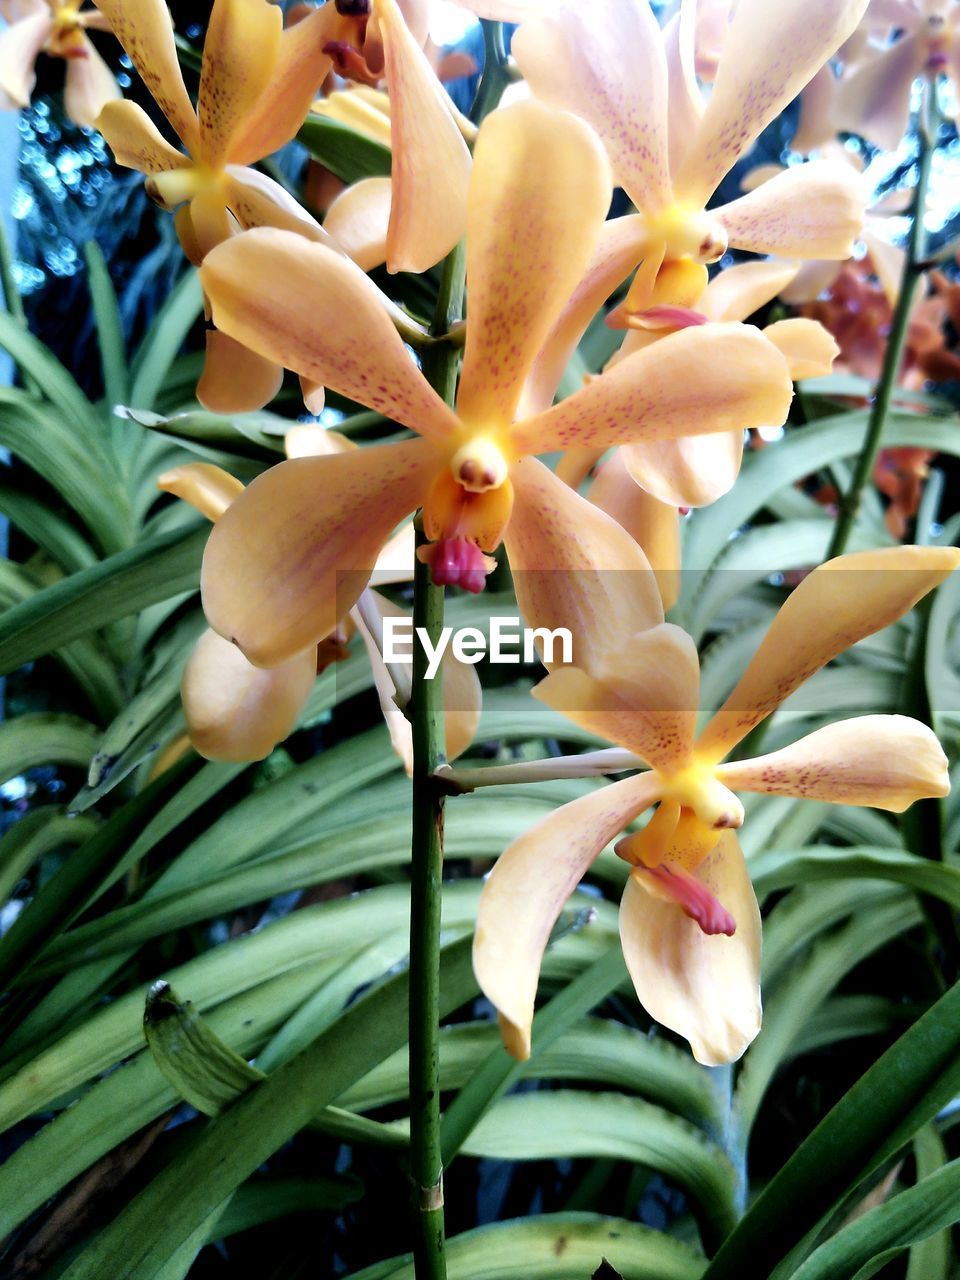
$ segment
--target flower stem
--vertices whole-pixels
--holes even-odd
[[[507,56],[504,43],[502,23],[488,20],[481,20],[484,40],[484,65],[476,96],[470,112],[470,120],[477,125],[497,106],[504,91],[512,80],[507,67]]]
[[[927,192],[939,125],[936,85],[931,83],[926,88],[924,108],[918,132],[918,175],[913,197],[911,226],[906,248],[906,258],[880,380],[871,409],[866,435],[849,489],[843,498],[827,556],[829,560],[845,551],[861,507],[864,490],[872,475],[904,356],[916,282],[926,268],[924,218]]]
[[[445,1280],[446,1272],[439,1092],[439,962],[443,849],[444,793],[432,775],[444,760],[444,718],[443,679],[426,679],[428,662],[424,645],[414,645],[411,700],[408,710],[412,723],[413,752],[409,1024],[410,1164],[415,1200],[414,1259],[417,1280]],[[433,330],[444,334],[462,316],[465,258],[462,244],[453,250],[445,262]],[[423,628],[435,647],[443,625],[444,592],[432,583],[430,567],[417,561],[415,569],[413,627]],[[430,349],[423,357],[424,372],[441,396],[453,403],[460,351],[447,345]],[[417,546],[426,542],[418,522]]]

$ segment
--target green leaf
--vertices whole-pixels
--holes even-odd
[[[68,573],[85,568],[96,562],[97,556],[81,533],[51,509],[50,504],[32,496],[20,487],[0,482],[0,509],[16,527],[54,560]]]
[[[133,406],[140,411],[153,409],[157,396],[172,365],[190,330],[201,314],[202,306],[202,293],[197,272],[191,268],[181,278],[153,320],[147,334],[133,360],[130,399]]]
[[[81,844],[95,832],[98,824],[91,818],[72,816],[59,807],[43,806],[25,814],[10,826],[0,841],[0,903],[8,898],[20,880],[39,859],[59,848]]]
[[[146,999],[143,1023],[146,1042],[160,1071],[183,1098],[203,1114],[215,1117],[253,1085],[267,1078],[265,1074],[250,1064],[221,1040],[189,1002],[181,1002],[166,981],[159,981],[150,988]]]
[[[952,1254],[951,1230],[945,1229],[915,1242],[911,1248],[906,1280],[928,1280],[929,1277],[948,1276]],[[930,1123],[918,1131],[913,1142],[917,1182],[921,1182],[946,1165],[947,1157],[944,1144],[934,1125]]]
[[[6,349],[23,371],[29,374],[42,389],[45,397],[64,418],[66,427],[83,440],[102,445],[105,434],[103,425],[94,407],[62,364],[42,343],[7,313],[0,312],[0,346]]]
[[[960,983],[939,999],[849,1090],[762,1191],[707,1269],[704,1280],[740,1280],[745,1275],[766,1275],[854,1188],[894,1155],[960,1091]]]
[[[478,1228],[448,1240],[446,1252],[450,1275],[457,1280],[582,1280],[605,1259],[631,1280],[696,1280],[703,1273],[703,1260],[684,1244],[633,1222],[586,1213],[545,1215]],[[416,1280],[412,1261],[400,1258],[355,1273],[349,1280]]]
[[[195,1137],[186,1151],[174,1159],[116,1217],[64,1273],[63,1280],[100,1280],[107,1274],[114,1280],[148,1280],[239,1184],[251,1176],[268,1157],[308,1123],[312,1117],[342,1093],[346,1086],[406,1041],[408,975],[400,973],[364,997],[314,1043],[251,1090]],[[470,940],[463,940],[441,952],[441,1014],[451,1013],[477,992],[470,961]]]
[[[156,602],[198,587],[200,562],[209,532],[208,528],[192,526],[121,552],[50,587],[38,592],[33,598],[7,611],[0,619],[0,674],[9,673],[28,661],[58,649],[73,640]]]
[[[200,411],[188,412],[170,417],[120,405],[116,412],[119,418],[132,421],[150,431],[197,449],[204,456],[228,454],[269,465],[284,457],[284,433],[290,421],[268,413],[238,415],[231,417]]]
[[[55,763],[68,767],[86,768],[95,749],[98,736],[97,730],[88,722],[73,716],[42,712],[21,715],[0,724],[0,781],[4,781],[38,765]]]
[[[873,1261],[886,1262],[904,1251],[913,1243],[926,1240],[960,1220],[960,1159],[950,1163],[856,1219],[819,1247],[793,1275],[793,1280],[855,1280],[875,1274],[880,1266],[870,1267]],[[924,1276],[932,1278],[945,1272],[927,1271]]]
[[[332,172],[343,181],[349,184],[368,177],[390,176],[392,160],[390,149],[346,125],[323,116],[311,114],[301,128],[297,137],[314,159]]]
[[[88,279],[96,327],[103,374],[105,396],[108,407],[125,402],[129,394],[126,353],[122,322],[116,295],[103,255],[97,243],[91,240],[83,246],[88,272]]]
[[[797,884],[838,879],[880,879],[906,885],[918,893],[938,897],[960,911],[960,869],[928,860],[899,849],[860,847],[809,846],[802,849],[780,849],[762,854],[751,860],[751,872],[758,894],[762,896]]]

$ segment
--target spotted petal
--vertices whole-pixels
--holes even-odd
[[[134,102],[123,100],[107,103],[97,121],[97,127],[109,145],[118,164],[150,175],[188,166],[190,162],[188,158],[165,141],[142,108]]]
[[[718,761],[809,677],[846,649],[901,617],[960,564],[960,549],[906,546],[851,554],[826,562],[805,578],[784,603],[733,692],[705,729],[697,746],[698,757]]]
[[[282,11],[265,0],[215,0],[205,38],[197,108],[200,125],[202,157],[209,165],[216,167],[236,158],[231,154],[232,143],[270,82],[279,54],[283,22]]]
[[[326,636],[356,602],[392,529],[424,500],[436,462],[428,442],[418,440],[349,451],[335,456],[299,458],[279,464],[256,479],[219,519],[208,541],[203,563],[202,584],[204,608],[212,628],[238,645],[256,666],[278,666]]]
[[[554,811],[513,844],[501,856],[484,885],[479,904],[473,956],[478,984],[499,1012],[502,1033],[507,1050],[519,1059],[528,1059],[531,1049],[531,1025],[541,960],[551,931],[572,891],[608,842],[657,799],[659,782],[655,775],[645,774],[603,787]]]
[[[582,122],[554,111],[532,100],[496,111],[482,126],[476,145],[469,207],[467,274],[470,310],[463,371],[458,398],[458,413],[467,423],[494,425],[512,422],[532,362],[587,268],[609,205],[611,183],[607,161],[595,137]]]
[[[217,327],[260,354],[428,436],[441,438],[457,428],[457,419],[420,373],[390,320],[380,291],[357,266],[333,249],[307,242],[300,235],[265,228],[251,231],[217,247],[205,258],[201,275]]]
[[[919,799],[945,796],[951,790],[947,759],[933,730],[912,718],[896,715],[872,715],[841,721],[825,727],[776,752],[757,758],[721,765],[716,774],[729,789],[793,796],[834,803],[877,807],[899,813]]]
[[[851,69],[840,83],[837,93],[833,120],[837,128],[860,134],[884,150],[896,151],[906,132],[910,121],[911,95],[914,82],[923,70],[926,54],[924,36],[918,32],[903,37],[886,51],[876,51],[859,66]]]
[[[621,905],[620,930],[625,959],[640,1002],[655,1020],[688,1040],[698,1062],[713,1066],[737,1060],[756,1036],[761,1022],[760,977],[761,923],[755,895],[738,841],[732,832],[726,832],[695,874],[733,919],[737,928],[733,936],[706,935],[678,904],[648,892],[641,876],[630,876]]]

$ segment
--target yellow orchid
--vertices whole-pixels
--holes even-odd
[[[551,450],[669,437],[690,431],[722,431],[784,420],[793,390],[785,360],[770,342],[742,324],[682,331],[626,359],[566,401],[544,412],[518,421],[516,408],[533,359],[584,268],[608,210],[610,181],[606,158],[593,133],[581,122],[530,100],[493,113],[479,130],[471,182],[467,258],[470,315],[456,413],[442,401],[418,370],[387,317],[378,289],[354,264],[328,249],[278,231],[256,230],[220,246],[207,257],[201,272],[216,324],[233,338],[418,432],[420,439],[379,446],[333,458],[299,460],[279,465],[255,481],[218,523],[207,547],[203,572],[204,607],[213,628],[239,645],[255,665],[274,666],[315,643],[356,598],[390,529],[421,505],[435,582],[482,589],[488,553],[505,537],[509,555],[517,548],[512,532],[518,509],[537,510],[545,524],[564,516],[574,529],[586,504],[530,456]]]
[[[739,472],[743,450],[743,430],[728,433],[692,434],[679,438],[622,446],[619,451],[635,484],[661,503],[676,509],[708,505],[730,490]],[[684,326],[743,321],[777,297],[797,275],[799,265],[771,259],[740,264],[722,271],[712,279],[690,308],[661,307],[647,312],[606,367],[611,368],[636,351],[647,348]],[[794,318],[775,322],[761,332],[783,354],[794,381],[828,374],[840,348],[820,323]],[[578,487],[587,471],[600,460],[600,452],[582,450],[566,455],[558,468],[558,475]],[[527,395],[544,396],[563,370],[540,359],[527,388]]]
[[[82,0],[5,0],[0,5],[0,15],[8,25],[0,34],[0,108],[17,109],[27,107],[36,82],[35,63],[41,53],[63,59],[67,62],[64,101],[67,114],[77,125],[92,128],[103,107],[110,101],[122,97],[114,77],[85,32],[91,29],[109,29],[102,17],[95,9],[81,10]]]
[[[165,141],[141,107],[127,100],[108,104],[96,121],[118,163],[146,174],[148,193],[161,205],[176,212],[176,230],[186,256],[197,265],[211,248],[245,228],[265,225],[283,227],[318,241],[326,238],[323,231],[278,184],[248,166],[284,145],[299,129],[317,88],[332,64],[323,49],[339,16],[332,4],[285,32],[280,8],[266,0],[216,0],[206,34],[197,110],[192,105],[180,72],[171,18],[163,0],[100,0],[99,6],[184,147],[186,155]],[[209,409],[227,413],[259,408],[277,394],[283,369],[234,343],[222,333],[208,329],[205,369],[196,393]],[[309,387],[305,390],[312,409],[320,408]]]
[[[511,48],[531,90],[542,100],[580,115],[597,131],[609,153],[616,177],[640,212],[609,221],[586,274],[547,344],[543,360],[562,365],[606,297],[640,265],[627,296],[613,318],[619,322],[657,306],[687,307],[704,292],[708,265],[718,261],[729,247],[792,258],[847,258],[862,225],[865,200],[860,181],[844,167],[818,161],[792,168],[758,190],[708,212],[706,207],[719,182],[854,28],[868,0],[741,0],[729,25],[713,89],[705,105],[695,79],[690,23],[683,21],[688,5],[661,31],[646,0],[593,0],[590,5],[561,0],[547,12],[521,23]]]
[[[540,962],[549,934],[571,892],[605,846],[653,804],[658,806],[645,828],[620,840],[616,851],[632,867],[621,907],[620,926],[625,958],[641,1003],[657,1021],[688,1039],[699,1062],[712,1065],[737,1059],[760,1029],[760,916],[736,832],[744,817],[736,791],[759,792],[902,811],[918,798],[942,796],[950,790],[946,760],[934,734],[923,724],[903,716],[875,715],[831,724],[770,755],[723,764],[726,755],[810,676],[854,643],[898,619],[960,563],[960,550],[905,547],[842,556],[814,570],[786,600],[736,687],[699,736],[695,736],[699,681],[697,649],[685,631],[664,622],[657,594],[643,587],[636,602],[633,632],[622,632],[618,648],[581,645],[581,667],[555,668],[535,690],[536,696],[587,729],[628,749],[650,770],[601,788],[560,808],[509,847],[494,866],[480,898],[473,961],[480,986],[499,1011],[505,1044],[516,1057],[527,1058]],[[535,607],[525,615],[543,621]]]
[[[406,699],[396,685],[379,649],[384,616],[404,616],[403,611],[372,588],[411,580],[415,558],[413,528],[408,523],[384,547],[360,601],[317,646],[270,670],[252,666],[237,647],[209,629],[200,637],[185,666],[180,691],[192,745],[206,759],[235,762],[262,760],[295,729],[318,676],[330,663],[346,659],[351,632],[359,631],[369,658],[382,711],[394,748],[411,775],[413,764],[412,730],[401,705]],[[158,487],[181,498],[215,523],[244,489],[241,482],[224,470],[210,463],[188,463],[173,468],[158,478]],[[449,655],[444,664],[446,754],[453,760],[471,744],[479,722],[482,694],[475,668]],[[291,427],[283,438],[288,458],[326,456],[349,451],[357,446],[341,434],[307,425]]]

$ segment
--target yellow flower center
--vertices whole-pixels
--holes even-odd
[[[149,197],[157,204],[168,211],[172,211],[181,205],[189,202],[202,193],[218,189],[222,180],[222,171],[216,170],[204,165],[198,164],[149,176],[146,180],[145,188]]]
[[[455,480],[468,492],[481,493],[498,488],[506,482],[509,471],[509,462],[501,446],[490,436],[478,435],[471,438],[457,450],[450,462],[450,470]]]
[[[737,796],[716,778],[713,766],[696,763],[672,775],[665,776],[662,794],[663,801],[672,801],[683,810],[689,810],[705,828],[718,831],[741,827],[744,817],[743,807]]]
[[[651,242],[661,243],[665,250],[664,261],[669,262],[687,258],[697,263],[708,264],[718,261],[728,249],[728,238],[725,229],[706,211],[675,203],[648,219],[647,224]]]

